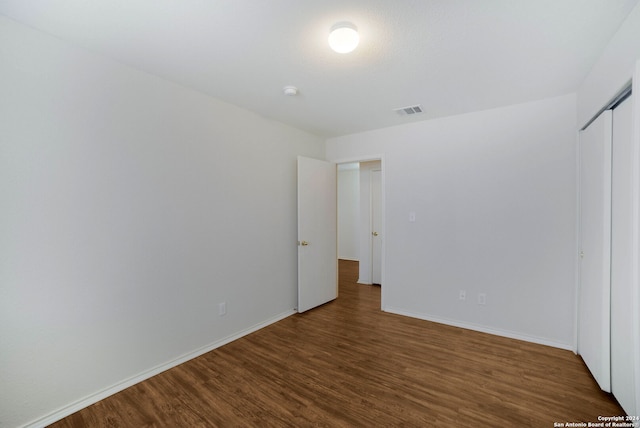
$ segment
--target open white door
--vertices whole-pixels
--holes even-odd
[[[610,285],[611,263],[611,158],[612,114],[611,110],[606,110],[586,129],[580,133],[580,270],[580,281],[578,319],[578,352],[603,391],[611,392],[610,327]]]
[[[298,156],[298,312],[303,312],[337,298],[337,181],[336,165],[332,163]]]

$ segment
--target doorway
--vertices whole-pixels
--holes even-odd
[[[357,283],[383,285],[384,223],[384,194],[382,161],[378,159],[339,163],[338,168],[338,255],[339,259],[359,262]]]

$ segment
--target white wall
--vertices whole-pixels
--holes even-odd
[[[351,260],[355,261],[359,260],[359,230],[360,196],[359,163],[351,163],[338,166],[338,256],[339,259]]]
[[[383,154],[385,163],[386,225],[386,275],[383,289],[385,310],[511,336],[570,349],[574,347],[575,297],[574,259],[576,240],[576,107],[574,94],[546,100],[329,139],[326,145],[327,158],[334,161]],[[486,293],[486,306],[476,304],[477,293]],[[458,300],[459,289],[467,291],[467,301]],[[416,222],[409,222],[409,211],[416,212]]]
[[[60,416],[88,397],[115,385],[148,374],[149,370],[264,323],[290,314],[296,303],[296,155],[323,158],[323,140],[157,78],[93,55],[0,17],[0,276],[0,426],[19,426],[62,409]],[[217,304],[226,300],[228,315],[219,318]]]

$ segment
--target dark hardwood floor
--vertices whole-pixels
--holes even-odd
[[[303,314],[297,314],[138,384],[59,421],[54,427],[393,427],[553,427],[555,422],[597,422],[598,416],[624,415],[623,411],[611,396],[600,391],[581,360],[571,352],[381,312],[380,307],[380,286],[357,285],[357,262],[340,261],[340,294],[337,300]]]

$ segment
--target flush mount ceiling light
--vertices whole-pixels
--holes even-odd
[[[283,91],[284,95],[291,96],[296,96],[298,93],[298,88],[294,86],[285,86],[283,89]]]
[[[328,40],[330,46],[335,52],[342,53],[347,53],[353,51],[357,46],[359,42],[359,37],[356,26],[349,22],[339,22],[332,26]]]

